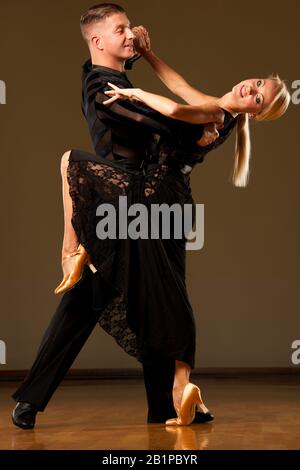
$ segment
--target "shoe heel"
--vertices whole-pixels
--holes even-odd
[[[90,262],[87,263],[87,264],[90,269],[94,274],[95,272],[96,274],[97,270],[94,265]]]
[[[203,412],[204,414],[209,413],[209,412],[208,408],[204,405],[201,395],[201,392],[199,387],[198,389],[198,395],[196,405],[196,410],[199,411]]]

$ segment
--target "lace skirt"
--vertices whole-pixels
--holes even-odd
[[[93,276],[93,304],[101,327],[112,336],[123,350],[141,362],[145,362],[153,355],[165,356],[188,363],[194,369],[195,341],[195,325],[193,311],[188,298],[185,280],[186,250],[186,237],[175,238],[172,227],[168,238],[162,237],[161,225],[154,239],[148,231],[148,238],[137,238],[119,233],[121,225],[120,220],[127,214],[127,229],[139,215],[138,210],[134,216],[130,212],[133,204],[142,204],[148,211],[141,224],[150,227],[151,210],[155,205],[168,204],[191,205],[194,222],[195,206],[191,193],[189,176],[185,175],[176,167],[165,164],[148,164],[142,169],[128,170],[121,163],[79,150],[72,150],[69,159],[67,174],[73,206],[72,224],[79,240],[89,254],[97,271]],[[106,209],[106,221],[110,228],[109,237],[103,238],[103,227],[99,238],[99,222],[104,220],[104,211],[100,215],[99,208]],[[116,228],[116,237],[111,236]]]

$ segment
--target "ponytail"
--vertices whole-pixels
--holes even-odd
[[[249,122],[249,118],[247,113],[243,113],[238,115],[237,121],[236,134],[235,152],[234,159],[234,165],[233,172],[231,178],[231,182],[237,187],[244,187],[247,185],[249,178],[249,170],[250,152],[251,146],[250,141]]]

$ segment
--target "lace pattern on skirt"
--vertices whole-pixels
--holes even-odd
[[[114,338],[118,345],[127,353],[135,358],[139,358],[139,354],[137,344],[137,338],[135,333],[129,327],[127,319],[127,311],[123,296],[119,296],[110,302],[101,313],[98,322],[105,331]]]
[[[86,249],[100,275],[116,289],[116,294],[105,307],[99,310],[98,322],[105,331],[114,338],[118,345],[130,355],[134,356],[137,360],[141,360],[143,345],[140,339],[130,326],[128,320],[127,295],[124,291],[128,274],[127,268],[124,264],[124,244],[118,240],[102,240],[100,245],[95,233],[96,206],[102,203],[111,203],[117,208],[119,201],[119,196],[125,196],[130,192],[130,188],[137,183],[137,188],[142,188],[144,197],[153,196],[155,203],[155,192],[166,175],[169,169],[168,165],[162,164],[147,168],[147,172],[143,173],[142,171],[132,172],[108,164],[82,160],[70,160],[68,166],[67,173],[70,195],[72,199],[73,209],[72,224],[79,241]],[[172,185],[184,194],[187,189],[181,188],[182,183],[172,181]],[[134,197],[132,202],[142,202]],[[151,204],[151,197],[148,204]]]

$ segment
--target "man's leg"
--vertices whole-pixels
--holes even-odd
[[[173,398],[172,394],[174,381],[175,369],[175,360],[169,358],[157,357],[153,356],[143,363],[144,382],[146,391],[148,406],[148,411],[147,422],[150,423],[152,422],[163,423],[168,419],[176,416],[176,412],[173,403]]]
[[[93,274],[87,266],[81,281],[72,289],[64,294],[50,323],[43,337],[35,360],[29,372],[20,386],[12,396],[16,401],[27,402],[36,406],[39,411],[43,411],[58,386],[71,366],[80,351],[96,325],[98,317],[93,309]]]

